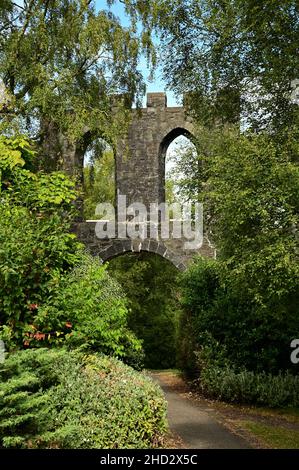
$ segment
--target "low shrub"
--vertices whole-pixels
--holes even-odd
[[[200,371],[200,378],[193,382],[205,396],[232,403],[245,404],[249,404],[274,408],[279,407],[295,407],[299,406],[299,377],[295,376],[288,372],[281,372],[275,375],[264,372],[259,373],[242,369],[235,369],[225,358],[224,353],[222,362],[219,350],[216,358],[212,356],[214,349],[206,347],[196,354]]]
[[[166,404],[161,390],[147,377],[120,362],[116,359],[97,354],[85,355],[78,350],[52,349],[41,348],[32,350],[25,350],[10,354],[0,368],[0,447],[13,448],[148,448],[157,447],[166,428]]]

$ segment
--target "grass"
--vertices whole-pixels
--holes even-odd
[[[182,375],[182,371],[178,369],[153,369],[147,368],[146,370],[151,373],[160,373],[173,375],[180,376]]]
[[[299,408],[289,407],[291,408],[284,408],[280,410],[281,414],[285,416],[286,418],[290,419],[299,423]]]
[[[251,433],[258,439],[263,442],[268,446],[272,448],[281,449],[299,449],[299,430],[291,429],[286,428],[286,427],[270,425],[253,421],[242,421],[242,426]]]
[[[299,408],[283,408],[275,409],[250,406],[227,404],[223,402],[217,402],[212,405],[230,426],[229,427],[241,432],[242,435],[244,429],[247,433],[247,437],[251,440],[253,446],[283,449],[299,449]]]
[[[276,419],[299,425],[299,408],[290,407],[288,408],[279,408],[275,409],[271,408],[231,404],[219,401],[214,403],[215,407],[221,412],[223,410],[231,410],[236,412],[240,414],[247,415],[251,418],[258,417],[273,419]]]
[[[248,439],[253,447],[264,447],[282,449],[299,449],[299,408],[289,407],[273,409],[274,408],[241,405],[228,403],[216,400],[207,400],[202,396],[198,396],[200,401],[204,401],[216,411],[220,417],[222,422],[230,429]],[[244,436],[244,430],[247,436]]]
[[[248,406],[235,404],[231,404],[219,401],[205,399],[203,396],[195,394],[193,389],[193,393],[189,393],[188,397],[205,404],[211,407],[217,414],[223,424],[230,430],[239,434],[244,438],[255,448],[299,449],[299,408],[281,408],[275,409],[263,407]],[[162,374],[169,384],[173,378],[173,386],[179,391],[181,390],[182,378],[181,371],[173,369],[150,371]],[[168,448],[174,448],[172,443]],[[174,439],[175,444],[180,448]]]
[[[298,424],[299,426],[299,409],[294,407],[284,408],[272,409],[274,408],[263,408],[253,407],[250,409],[252,414],[256,413],[257,414],[262,417],[277,418],[281,420],[283,420],[289,423]],[[250,411],[247,412],[250,414]]]

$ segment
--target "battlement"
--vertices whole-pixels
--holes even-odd
[[[166,108],[167,106],[167,96],[165,92],[158,92],[154,93],[147,93],[147,107],[150,108]]]

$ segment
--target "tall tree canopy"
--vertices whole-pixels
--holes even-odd
[[[294,113],[298,108],[290,98],[295,79],[299,79],[299,52],[298,48],[299,26],[299,5],[297,0],[221,0],[160,0],[159,28],[162,32],[162,43],[164,74],[169,86],[179,93],[191,92],[191,104],[201,118],[215,114],[224,119],[235,119],[239,101],[247,122],[257,128],[266,127],[271,120],[271,126],[280,127],[294,119]]]
[[[0,3],[0,80],[1,86],[0,115],[2,124],[11,127],[15,125],[42,143],[46,166],[52,169],[60,165],[67,167],[73,165],[90,142],[92,136],[104,135],[111,140],[116,132],[117,125],[122,126],[125,121],[122,113],[111,114],[111,95],[121,93],[126,94],[130,102],[134,100],[139,101],[144,91],[144,85],[141,73],[138,68],[140,54],[146,54],[150,62],[154,63],[154,55],[147,21],[143,21],[144,28],[137,28],[136,22],[142,8],[130,9],[131,25],[125,28],[121,26],[119,19],[108,10],[97,11],[92,0],[26,0],[19,2],[5,0]]]

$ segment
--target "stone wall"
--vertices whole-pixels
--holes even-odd
[[[96,222],[83,222],[78,224],[73,228],[79,240],[83,242],[94,256],[98,256],[103,262],[128,252],[138,252],[145,251],[157,254],[168,260],[180,270],[185,270],[189,263],[193,260],[194,256],[199,254],[210,258],[215,256],[214,248],[209,244],[208,240],[204,237],[202,247],[196,250],[184,250],[184,244],[187,240],[183,238],[178,239],[170,238],[166,240],[147,238],[143,240],[139,239],[100,239],[96,237]]]
[[[140,110],[132,109],[132,117],[126,137],[119,140],[116,151],[116,186],[118,194],[127,196],[127,206],[134,202],[141,202],[149,209],[151,203],[165,203],[165,158],[168,147],[174,139],[181,135],[189,136],[192,140],[193,128],[192,119],[187,115],[184,107],[167,107],[167,98],[165,93],[147,93],[147,107]],[[186,250],[184,245],[187,240],[183,238],[156,239],[150,238],[132,240],[119,238],[107,239],[97,239],[95,231],[96,222],[83,222],[77,224],[74,230],[82,242],[88,247],[92,254],[101,258],[103,262],[127,252],[136,252],[145,251],[155,253],[167,259],[179,269],[183,271],[197,253],[207,257],[214,257],[216,252],[205,237],[201,248],[194,250]]]
[[[184,107],[167,107],[166,93],[147,93],[147,107],[140,110],[132,110],[132,120],[130,124],[127,137],[119,142],[116,151],[116,187],[120,194],[127,196],[128,203],[135,202],[143,202],[147,207],[151,203],[164,202],[165,198],[164,186],[165,182],[165,157],[168,146],[175,138],[181,135],[192,135],[193,130],[192,119],[186,115]]]

